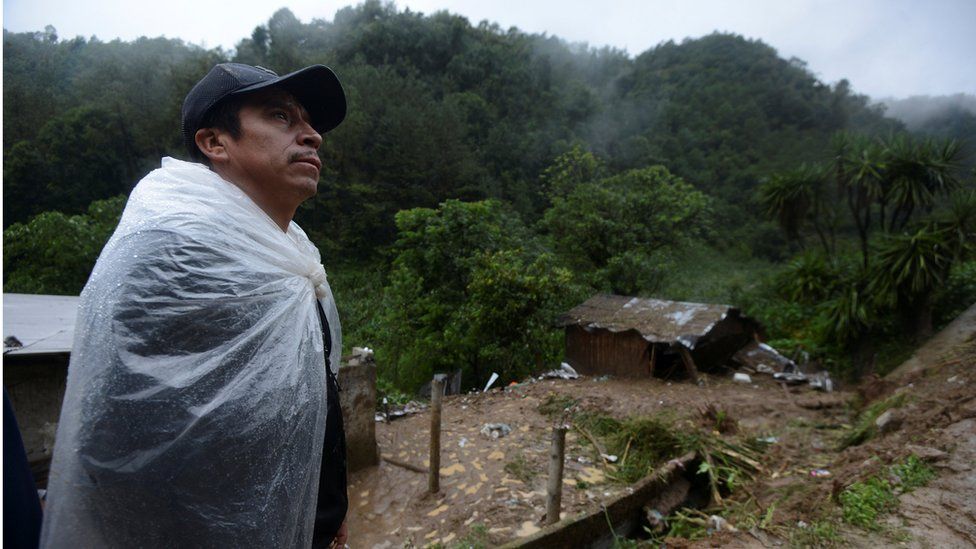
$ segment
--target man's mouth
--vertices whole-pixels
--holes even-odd
[[[316,156],[298,156],[291,161],[296,162],[300,162],[309,164],[315,167],[319,171],[321,170],[322,164],[320,159]]]

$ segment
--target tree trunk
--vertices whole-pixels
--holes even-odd
[[[856,339],[853,345],[853,352],[852,356],[855,378],[859,380],[866,375],[873,373],[875,356],[871,339],[870,334],[863,334]]]
[[[931,295],[928,294],[916,300],[915,305],[910,312],[912,321],[913,332],[913,336],[916,343],[920,343],[933,335],[933,329],[932,316],[933,316]]]

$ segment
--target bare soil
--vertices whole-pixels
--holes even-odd
[[[955,324],[918,351],[910,367],[900,368],[889,378],[827,394],[803,387],[788,390],[767,376],[754,375],[752,384],[734,383],[729,376],[705,376],[705,385],[649,379],[637,380],[609,379],[547,380],[494,389],[489,392],[445,397],[443,409],[440,492],[428,495],[426,475],[383,461],[378,467],[355,473],[350,480],[349,530],[351,547],[419,547],[437,544],[453,546],[473,535],[487,536],[487,545],[498,545],[537,532],[544,514],[551,419],[539,412],[539,406],[555,395],[579,400],[581,407],[618,417],[653,416],[670,418],[679,429],[701,424],[701,409],[710,404],[738,422],[738,439],[776,437],[761,459],[763,469],[755,481],[736,490],[726,503],[741,510],[725,516],[756,518],[742,523],[738,533],[725,532],[694,542],[671,540],[670,546],[755,547],[788,544],[802,524],[832,521],[840,536],[830,541],[843,546],[975,547],[976,539],[976,305]],[[913,454],[925,459],[937,470],[937,478],[924,487],[900,496],[898,511],[886,516],[881,531],[868,533],[841,523],[835,497],[845,487]],[[577,431],[568,432],[563,492],[563,517],[591,511],[629,488],[607,477],[607,471]],[[376,427],[381,456],[419,467],[427,467],[430,415],[426,411]],[[909,393],[904,406],[895,410],[900,427],[840,452],[836,448],[855,420],[858,400],[883,398],[897,390]],[[480,433],[485,423],[505,423],[513,429],[509,435],[493,439]],[[810,475],[815,468],[830,471],[828,478]],[[769,520],[755,526],[768,512]]]

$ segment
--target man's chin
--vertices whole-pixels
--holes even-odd
[[[317,194],[319,181],[310,179],[303,182],[303,184],[299,187],[299,191],[304,199],[307,199],[313,197]]]

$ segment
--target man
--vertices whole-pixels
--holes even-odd
[[[189,92],[183,106],[182,134],[194,164],[168,158],[134,188],[118,227],[100,257],[82,294],[68,379],[49,482],[48,502],[41,538],[43,547],[302,547],[346,544],[345,452],[335,375],[341,348],[340,328],[333,297],[317,250],[291,218],[301,202],[315,194],[321,166],[317,153],[324,133],[339,125],[346,113],[342,87],[330,69],[316,65],[282,77],[264,68],[229,63],[218,65]]]

